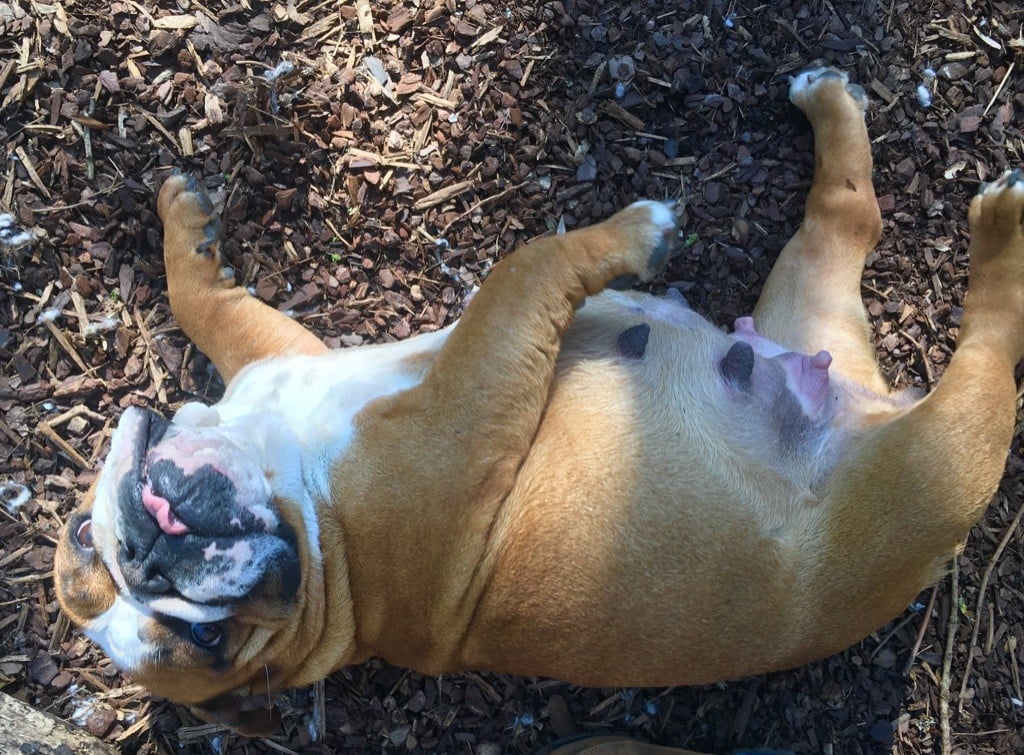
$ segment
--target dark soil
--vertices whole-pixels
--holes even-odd
[[[0,211],[13,214],[14,226],[0,233],[0,477],[8,502],[0,508],[0,689],[137,753],[354,752],[401,750],[478,753],[529,752],[574,729],[625,731],[643,739],[721,753],[737,746],[787,747],[798,753],[929,753],[941,750],[943,661],[951,629],[948,720],[954,752],[1024,753],[1020,664],[1024,656],[1024,543],[1016,521],[1024,496],[1021,432],[1017,433],[1001,491],[967,542],[955,596],[948,580],[889,625],[840,655],[785,673],[699,688],[595,690],[545,680],[475,674],[430,679],[376,662],[340,671],[327,680],[322,700],[305,689],[287,697],[285,728],[274,741],[246,740],[198,724],[184,709],[152,698],[125,678],[58,613],[50,575],[56,529],[91,479],[121,409],[141,403],[169,413],[187,399],[215,400],[223,388],[204,356],[188,344],[168,314],[154,191],[173,166],[199,175],[224,208],[230,238],[225,251],[244,285],[339,346],[403,338],[457,318],[466,295],[494,261],[533,236],[600,220],[637,197],[678,198],[684,207],[679,257],[653,288],[679,287],[695,309],[722,324],[750,311],[776,254],[797,225],[813,165],[809,125],[786,98],[787,76],[819,62],[843,67],[867,90],[885,235],[862,287],[884,369],[897,387],[933,385],[953,350],[967,276],[965,207],[981,183],[1024,161],[1022,8],[1014,2],[953,0],[770,3],[570,0],[512,4],[430,1],[236,3],[0,0],[0,131],[8,157],[0,171]],[[322,711],[322,739],[311,743],[314,709]],[[285,60],[292,69],[268,77]]]

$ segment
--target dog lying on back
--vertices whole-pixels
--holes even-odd
[[[62,534],[56,562],[57,593],[65,612],[135,680],[207,717],[251,733],[269,727],[267,695],[374,656],[427,673],[483,668],[599,686],[646,686],[702,683],[799,665],[851,645],[893,617],[940,574],[997,488],[1015,423],[1014,367],[1024,352],[1024,186],[1017,171],[983,190],[971,205],[971,277],[959,347],[938,387],[922,401],[895,397],[877,368],[859,290],[863,264],[881,234],[861,88],[833,69],[816,69],[795,77],[789,95],[813,123],[817,160],[804,223],[782,252],[754,312],[726,334],[676,300],[604,289],[633,277],[646,280],[663,266],[676,231],[673,212],[661,202],[637,202],[600,225],[533,242],[496,265],[458,325],[397,344],[331,351],[299,324],[253,299],[220,272],[219,225],[209,199],[182,175],[167,180],[158,196],[171,307],[186,334],[214,361],[229,387],[217,405],[186,404],[171,420],[131,408],[120,419],[102,474]]]

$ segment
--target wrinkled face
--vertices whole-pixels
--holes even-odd
[[[182,703],[204,703],[227,691],[252,684],[257,693],[281,681],[266,661],[290,635],[301,596],[303,561],[309,556],[299,507],[275,494],[272,483],[281,471],[266,464],[262,441],[209,423],[171,423],[152,413],[132,408],[125,412],[113,436],[110,455],[91,493],[69,519],[59,541],[55,564],[57,595],[65,611],[120,667],[157,694]]]

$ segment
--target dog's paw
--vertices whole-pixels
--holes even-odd
[[[620,250],[628,255],[627,265],[632,272],[617,277],[607,284],[612,288],[625,288],[637,281],[648,281],[661,271],[669,260],[677,230],[677,219],[674,209],[674,203],[649,200],[641,200],[633,203],[612,217],[608,222],[623,238]]]
[[[972,258],[978,255],[997,256],[1002,253],[1019,255],[1024,245],[1024,172],[1020,169],[1007,170],[998,180],[988,184],[982,184],[977,195],[971,203],[969,215],[972,244]]]
[[[1000,336],[1007,339],[1009,348],[1008,357],[1012,365],[1024,358],[1024,171],[1016,169],[1005,172],[997,181],[981,186],[969,209],[970,233],[970,275],[968,285],[967,309],[964,322],[967,332],[977,335],[981,334],[992,343],[998,343]]]
[[[868,99],[865,91],[861,86],[849,82],[849,77],[845,72],[831,67],[821,67],[803,71],[790,79],[789,97],[792,102],[810,117],[813,112],[840,98],[852,100],[862,113],[867,109]]]
[[[972,204],[977,206],[977,212],[972,214],[972,226],[982,224],[996,228],[1004,234],[1014,237],[1020,237],[1024,231],[1021,226],[1024,221],[1024,171],[1019,168],[1007,171],[996,181],[980,186],[978,195]]]
[[[219,263],[219,244],[223,236],[223,223],[215,213],[213,203],[207,194],[202,190],[194,177],[176,173],[164,181],[158,197],[158,213],[163,222],[165,230],[165,256],[176,254],[196,254],[206,259]]]

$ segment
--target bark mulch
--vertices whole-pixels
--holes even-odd
[[[1023,11],[1015,2],[785,0],[781,2],[545,0],[513,4],[419,0],[231,2],[204,5],[196,0],[0,0],[0,132],[7,156],[0,171],[0,689],[134,752],[529,752],[571,730],[625,730],[647,740],[721,752],[737,746],[787,747],[798,753],[938,753],[945,735],[957,753],[1023,753],[1024,546],[1018,524],[1024,490],[1021,432],[1017,434],[1000,493],[966,545],[955,593],[949,580],[923,595],[903,616],[840,655],[788,672],[699,688],[581,689],[553,681],[480,674],[428,678],[377,662],[336,672],[323,687],[289,695],[284,729],[276,739],[247,741],[199,724],[182,709],[150,697],[116,669],[58,613],[49,573],[56,529],[93,476],[117,416],[131,403],[171,411],[188,399],[216,400],[221,382],[168,316],[153,192],[173,165],[199,174],[224,209],[230,237],[225,250],[243,285],[340,346],[397,339],[450,322],[493,262],[530,237],[600,220],[636,197],[677,197],[684,207],[679,257],[653,288],[678,287],[696,309],[722,324],[750,311],[775,255],[797,225],[813,165],[809,126],[786,99],[787,76],[817,62],[845,68],[872,96],[868,117],[886,233],[862,286],[883,367],[897,387],[931,387],[947,365],[961,316],[967,268],[965,207],[979,184],[1024,161]]]

